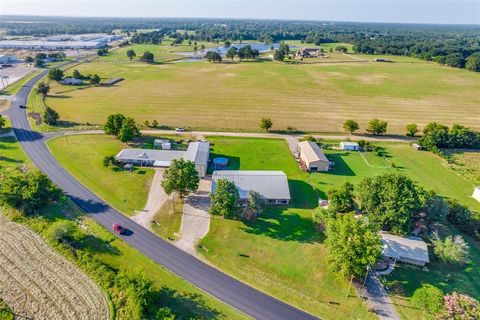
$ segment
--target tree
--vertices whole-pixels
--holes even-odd
[[[144,52],[142,56],[140,57],[140,61],[148,63],[153,63],[154,61],[154,55],[151,53],[147,51],[148,52]]]
[[[434,246],[434,252],[437,257],[441,260],[447,263],[462,265],[466,264],[470,261],[469,256],[469,246],[459,234],[454,237],[448,236],[442,241],[436,232],[433,237],[432,242]]]
[[[357,188],[358,199],[361,204],[361,209],[367,213],[369,220],[383,230],[397,234],[406,235],[411,231],[412,222],[417,213],[425,207],[428,194],[411,179],[399,174],[394,173],[377,176],[372,178],[366,178],[360,182]]]
[[[30,56],[26,56],[25,58],[25,62],[27,63],[31,63],[34,62],[34,58]]]
[[[429,221],[434,221],[444,223],[446,219],[446,217],[449,212],[449,206],[447,202],[441,197],[434,194],[430,194],[429,198],[428,198],[425,210],[427,214]]]
[[[158,126],[158,121],[157,120],[153,120],[152,123],[152,127],[157,128]]]
[[[272,127],[273,125],[272,119],[268,118],[265,117],[261,119],[260,124],[260,128],[268,132]]]
[[[35,58],[34,66],[37,68],[43,68],[45,67],[45,63],[44,60],[39,58]]]
[[[425,126],[423,130],[423,134],[426,135],[433,132],[437,131],[442,130],[448,131],[448,127],[444,125],[440,124],[436,122],[430,122]]]
[[[0,129],[3,129],[6,124],[6,120],[1,114],[0,116]]]
[[[347,53],[348,52],[348,48],[344,46],[336,46],[335,49],[335,51],[343,53]]]
[[[49,85],[44,83],[45,82],[40,82],[37,87],[36,89],[37,93],[41,94],[44,97],[46,97],[50,89]]]
[[[278,50],[275,50],[274,55],[274,60],[279,61],[283,61],[285,57],[285,55],[282,51]]]
[[[109,167],[115,166],[117,163],[115,156],[111,155],[108,155],[104,157],[103,162],[103,166],[108,168]]]
[[[200,179],[197,171],[194,162],[180,158],[172,161],[171,166],[167,169],[165,171],[161,185],[167,194],[169,195],[175,192],[179,194],[181,198],[186,197],[189,193],[194,192],[198,189]]]
[[[107,121],[103,127],[105,133],[109,135],[113,135],[118,136],[122,127],[125,116],[122,114],[112,114],[108,116]]]
[[[230,48],[231,44],[232,43],[228,40],[227,39],[224,43],[224,48]]]
[[[234,183],[226,179],[217,180],[214,192],[210,195],[211,203],[210,214],[220,215],[223,217],[232,211],[235,207],[239,197],[239,193]]]
[[[74,222],[67,220],[60,221],[54,222],[49,228],[47,232],[47,238],[57,243],[68,243],[74,239],[79,233],[76,225]]]
[[[122,125],[117,137],[123,142],[127,142],[132,140],[133,138],[141,135],[140,131],[137,126],[134,120],[134,119],[128,117],[123,120]]]
[[[376,229],[371,225],[367,223],[365,219],[355,217],[353,213],[348,213],[328,220],[326,232],[327,238],[327,243],[329,250],[327,258],[329,262],[329,268],[340,276],[345,278],[352,277],[359,278],[365,275],[368,266],[372,266],[376,264],[380,256],[382,248],[382,243]]]
[[[82,74],[76,69],[75,69],[72,74],[72,77],[76,79],[82,79],[84,78]]]
[[[144,126],[148,128],[150,125],[149,121],[147,120],[144,121]]]
[[[237,48],[235,47],[230,47],[226,53],[226,57],[232,60],[232,62],[237,53]]]
[[[7,205],[18,209],[26,214],[33,214],[39,209],[60,199],[62,192],[43,174],[39,170],[29,168],[25,169],[14,168],[12,169],[2,168],[0,171],[0,204]]]
[[[129,59],[130,60],[132,60],[135,56],[136,58],[136,54],[134,50],[130,49],[126,52],[126,54]]]
[[[215,62],[220,62],[222,61],[222,57],[221,56],[218,52],[212,51],[208,51],[205,56],[204,58],[210,62],[217,63]]]
[[[108,54],[108,48],[102,48],[97,50],[97,55],[100,56],[104,56]]]
[[[98,85],[100,83],[101,79],[98,74],[95,74],[91,76],[90,80],[90,84],[93,85]]]
[[[465,67],[469,70],[472,71],[476,72],[480,72],[480,52],[476,52],[468,57],[467,60]]]
[[[371,121],[370,119],[368,126],[367,131],[373,134],[374,135],[381,135],[387,132],[387,127],[388,123],[384,121],[377,119],[372,119]]]
[[[422,284],[422,286],[414,291],[412,297],[412,301],[415,306],[426,311],[428,314],[433,315],[438,314],[443,308],[443,302],[444,294],[442,290],[432,285],[428,284]]]
[[[54,69],[50,69],[48,73],[48,78],[51,80],[59,81],[63,79],[64,74],[62,70],[58,68],[52,68]]]
[[[412,123],[406,125],[406,136],[413,137],[419,132],[418,126],[416,124]]]
[[[445,296],[444,299],[444,311],[436,317],[440,320],[469,320],[480,319],[480,302],[477,300],[465,294],[454,292],[453,293]]]
[[[347,132],[351,134],[352,134],[359,129],[359,126],[357,122],[353,120],[349,119],[343,123],[343,129]]]
[[[59,115],[56,111],[51,108],[47,106],[44,112],[43,116],[43,120],[46,124],[51,125],[56,125],[59,119]]]
[[[329,205],[329,209],[336,213],[344,213],[353,211],[355,203],[353,197],[354,199],[354,187],[350,182],[346,182],[338,187],[334,189],[329,190],[328,193]]]

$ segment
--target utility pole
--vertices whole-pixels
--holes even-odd
[[[350,291],[353,280],[353,276],[352,274],[350,281],[346,297],[348,298]]]

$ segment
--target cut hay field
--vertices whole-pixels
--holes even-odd
[[[389,121],[389,133],[403,134],[406,123],[416,123],[421,126],[431,121],[437,121],[447,124],[460,123],[480,130],[480,114],[477,109],[480,102],[480,74],[405,57],[390,57],[395,63],[372,63],[373,56],[357,56],[369,62],[331,63],[300,65],[290,65],[270,61],[217,64],[205,62],[186,62],[148,65],[137,61],[128,61],[121,53],[122,48],[117,52],[121,57],[114,59],[116,54],[77,66],[82,73],[98,73],[102,78],[121,77],[126,79],[113,87],[93,87],[80,90],[52,83],[51,96],[46,100],[46,104],[57,110],[63,120],[83,124],[102,124],[110,113],[118,112],[132,116],[139,122],[156,120],[163,125],[202,129],[225,130],[258,131],[258,122],[262,116],[272,117],[274,130],[281,130],[290,126],[300,130],[316,132],[339,132],[344,119],[357,119],[363,132],[369,119],[376,117]],[[159,46],[157,50],[164,50],[165,46]]]

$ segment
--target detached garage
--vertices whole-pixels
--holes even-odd
[[[300,152],[300,158],[302,166],[307,171],[313,172],[320,171],[328,171],[330,163],[328,159],[316,143],[309,141],[302,141],[298,145]]]

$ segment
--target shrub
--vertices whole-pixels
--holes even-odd
[[[441,311],[443,307],[443,300],[444,294],[442,290],[432,285],[428,284],[423,284],[421,287],[415,290],[412,296],[412,301],[415,306],[424,310],[431,314],[435,314]]]
[[[444,262],[449,263],[463,265],[469,262],[469,246],[459,234],[454,237],[450,236],[446,237],[443,241],[439,238],[438,234],[434,233],[432,242],[434,246],[434,252],[437,257]]]
[[[75,238],[76,230],[77,232],[77,227],[75,223],[71,221],[65,220],[60,221],[56,222],[51,225],[47,232],[47,238],[57,243],[64,242],[68,243]]]

